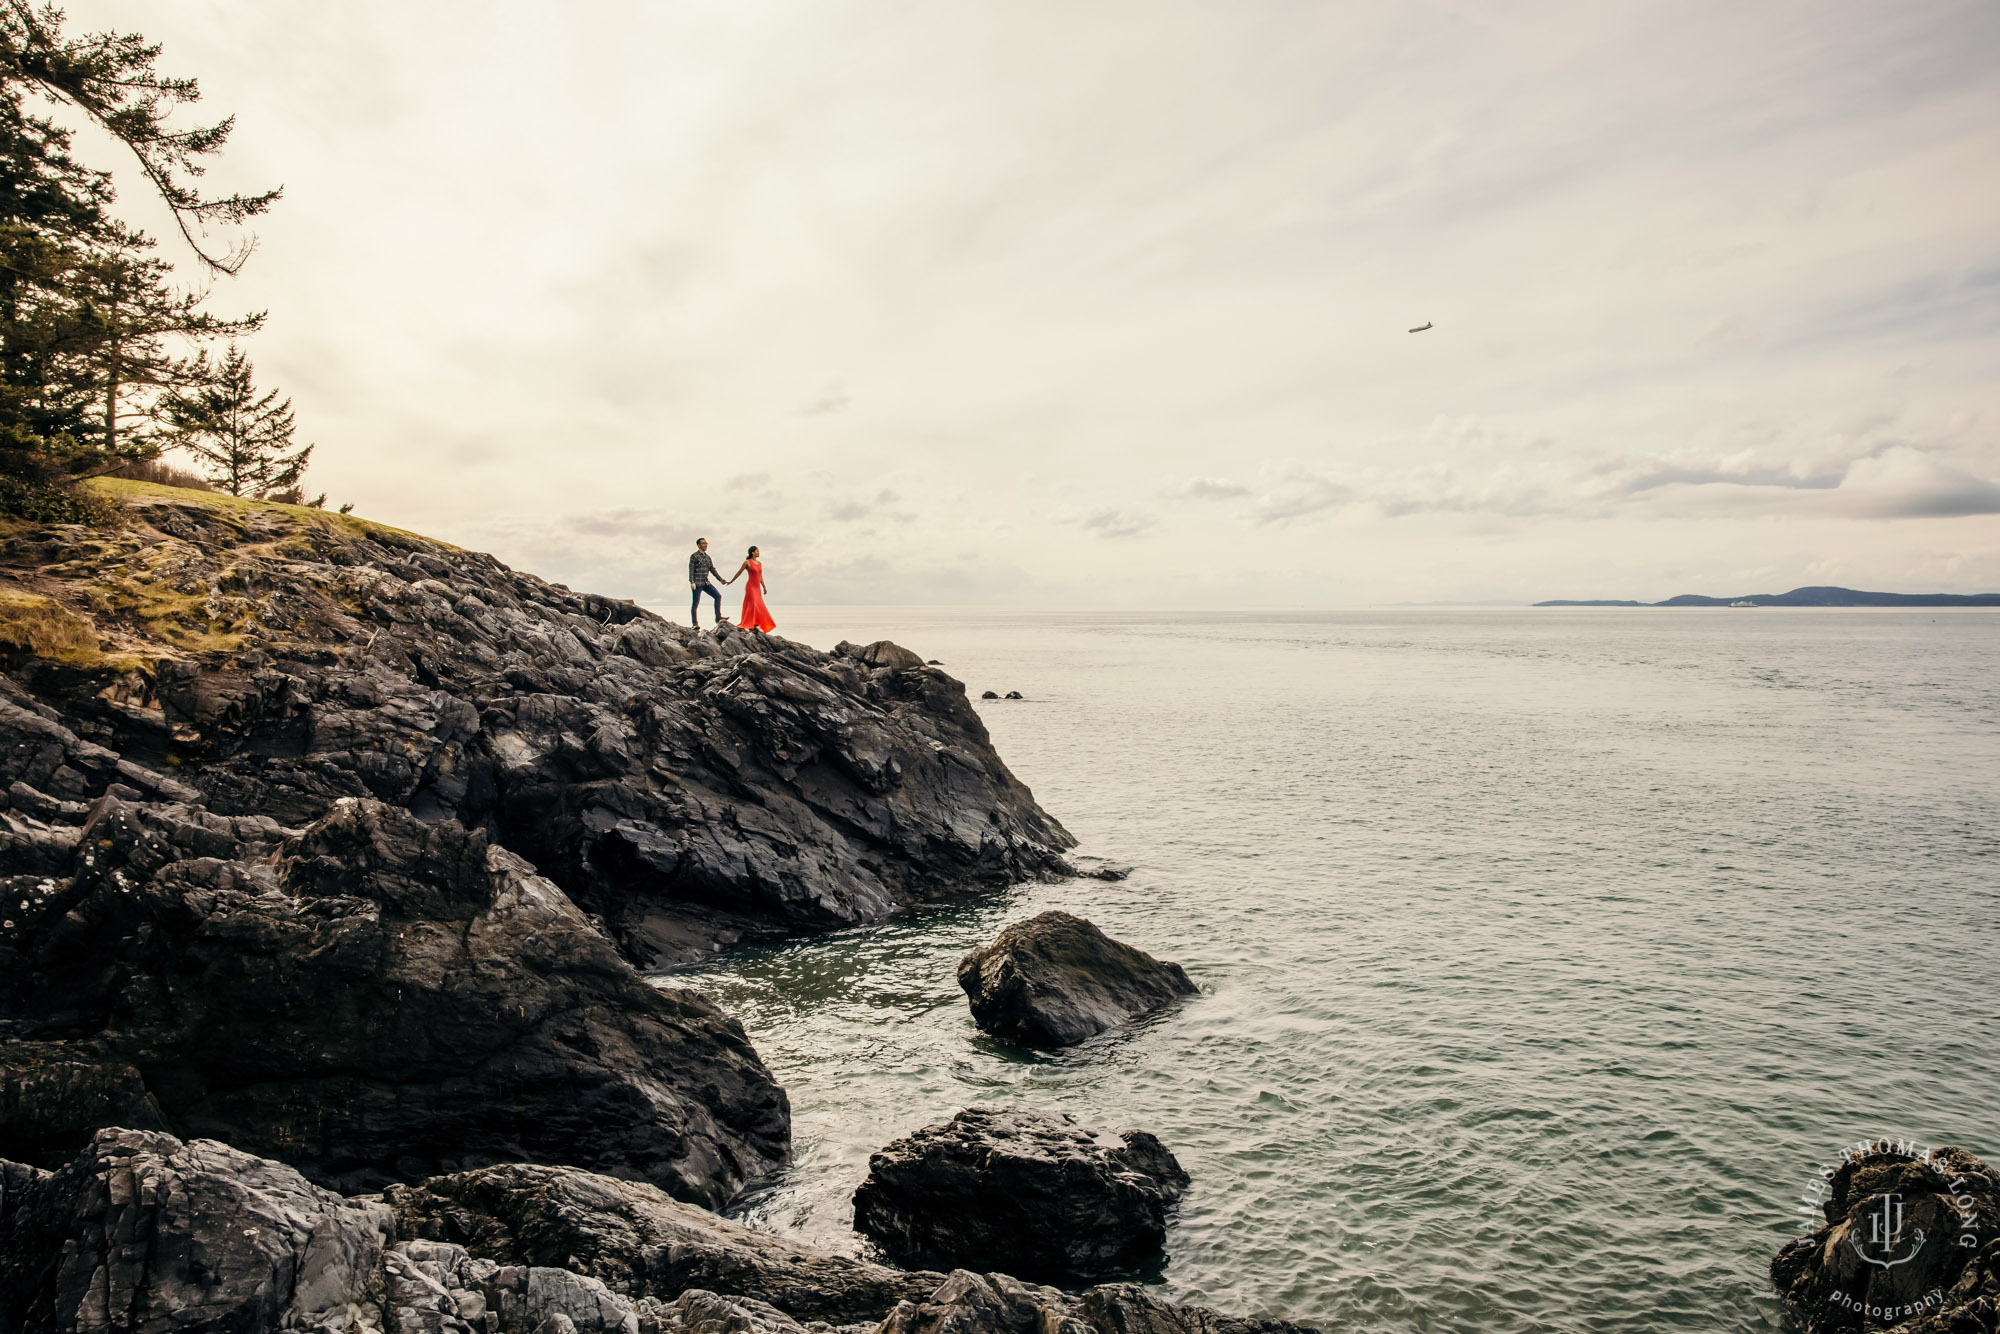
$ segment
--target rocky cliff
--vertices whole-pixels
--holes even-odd
[[[1314,1334],[1307,1327],[1173,1304],[1127,1284],[1102,1285],[1077,1294],[1025,1284],[1003,1274],[902,1272],[789,1244],[674,1201],[647,1187],[564,1168],[495,1168],[394,1189],[384,1197],[344,1197],[314,1186],[286,1166],[213,1142],[115,1128],[98,1133],[75,1160],[52,1172],[0,1160],[0,1329],[15,1334],[171,1333],[456,1334]]]
[[[746,632],[701,638],[628,603],[569,592],[474,553],[339,515],[119,482],[125,523],[112,529],[12,526],[0,540],[0,1140],[6,1156],[55,1167],[108,1124],[208,1136],[285,1161],[340,1190],[517,1160],[572,1163],[714,1204],[783,1158],[789,1127],[784,1099],[735,1023],[693,993],[648,984],[631,966],[687,962],[733,940],[846,926],[979,886],[1062,872],[1068,837],[999,761],[960,684],[891,643],[826,652]]]

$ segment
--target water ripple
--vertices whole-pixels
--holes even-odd
[[[1846,1141],[1886,1132],[1995,1152],[2000,1050],[1991,979],[1999,969],[2000,615],[1884,612],[1344,613],[1079,617],[808,608],[809,640],[894,638],[942,659],[974,688],[1023,689],[1031,703],[982,707],[1001,753],[1094,854],[1138,867],[1127,882],[1031,886],[877,928],[752,953],[689,977],[744,1021],[791,1094],[798,1123],[794,1166],[741,1204],[745,1218],[858,1254],[848,1201],[874,1147],[976,1101],[1017,1103],[1158,1132],[1194,1174],[1160,1278],[1172,1296],[1347,1328],[1398,1331],[1779,1329],[1764,1273],[1813,1169]],[[957,959],[1011,919],[1061,906],[1189,968],[1203,993],[1134,1027],[1056,1054],[1020,1053],[975,1030],[953,979]]]

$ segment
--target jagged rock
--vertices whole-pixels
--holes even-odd
[[[757,1299],[797,1320],[842,1323],[877,1320],[898,1301],[925,1296],[943,1280],[941,1273],[906,1272],[801,1247],[674,1200],[655,1188],[568,1168],[532,1165],[502,1165],[430,1179],[418,1185],[390,1187],[385,1195],[402,1232],[458,1243],[477,1255],[509,1265],[563,1265],[598,1279],[618,1293],[671,1300],[691,1287]]]
[[[828,653],[729,626],[702,637],[628,603],[579,593],[512,571],[492,558],[346,517],[216,501],[199,493],[126,483],[119,493],[129,525],[104,532],[69,526],[17,530],[0,543],[0,566],[90,623],[103,648],[94,665],[27,660],[12,672],[28,693],[0,718],[0,788],[17,779],[41,795],[0,828],[0,845],[25,872],[60,863],[76,818],[44,803],[86,803],[122,782],[155,799],[304,826],[344,797],[367,797],[484,831],[556,883],[640,964],[680,965],[738,939],[844,927],[966,889],[1064,873],[1068,837],[1001,762],[959,682],[888,641]]]
[[[961,1111],[949,1122],[923,1128],[871,1155],[869,1174],[855,1194],[855,1226],[901,1263],[1003,1270],[1040,1281],[1085,1281],[1130,1274],[1158,1261],[1164,1241],[1167,1213],[1185,1192],[1190,1179],[1157,1138],[1144,1131],[1124,1131],[1115,1149],[1067,1116],[1052,1117],[1024,1110],[975,1107]]]
[[[642,1298],[634,1304],[638,1314],[640,1334],[806,1334],[808,1327],[766,1303],[748,1297],[729,1297],[699,1289],[690,1289],[668,1304],[653,1298]],[[850,1327],[857,1332],[875,1328],[872,1323]],[[819,1332],[832,1327],[819,1322],[810,1327]]]
[[[76,1160],[53,1172],[0,1161],[0,1329],[13,1334],[98,1334],[217,1330],[240,1334],[301,1330],[330,1334],[875,1334],[1250,1334],[1307,1334],[1300,1327],[1230,1318],[1115,1285],[1072,1296],[996,1274],[905,1274],[788,1245],[631,1183],[545,1168],[495,1169],[425,1186],[425,1208],[412,1211],[412,1191],[391,1191],[393,1198],[345,1198],[314,1186],[292,1169],[209,1140],[182,1141],[161,1133],[114,1129],[102,1131]],[[861,1316],[838,1326],[798,1319],[762,1296],[797,1295],[843,1272],[852,1281],[817,1307]],[[511,1254],[487,1256],[452,1241],[409,1235],[411,1226],[462,1225]],[[585,1270],[593,1265],[631,1280],[633,1258],[657,1252],[647,1283],[608,1284]],[[702,1268],[739,1279],[745,1288],[720,1292],[673,1278]],[[487,1195],[525,1197],[505,1218],[483,1212]],[[527,1252],[561,1252],[564,1264],[533,1263]]]
[[[294,1170],[207,1139],[184,1142],[164,1134],[115,1129],[101,1131],[81,1157],[56,1172],[0,1162],[0,1328],[21,1333],[216,1330],[255,1334],[282,1329],[383,1330],[421,1334],[640,1334],[634,1306],[595,1280],[560,1268],[501,1266],[451,1245],[422,1240],[397,1242],[392,1212],[378,1200],[348,1199],[313,1186]]]
[[[1892,1327],[1913,1334],[1963,1334],[2000,1329],[2000,1172],[1961,1148],[1942,1148],[1922,1159],[1885,1144],[1847,1158],[1830,1177],[1822,1227],[1782,1247],[1769,1266],[1773,1284],[1806,1334]]]
[[[1003,929],[992,943],[966,955],[958,966],[957,979],[967,995],[975,1022],[984,1030],[1011,1041],[1038,1046],[1067,1046],[1198,990],[1182,968],[1112,939],[1087,920],[1053,909]]]
[[[201,1329],[271,1330],[284,1323],[307,1327],[331,1321],[355,1301],[383,1302],[383,1256],[394,1239],[391,1215],[380,1203],[352,1201],[313,1186],[291,1169],[206,1140],[187,1143],[159,1133],[109,1129],[98,1134],[81,1157],[54,1173],[8,1163],[0,1171],[0,1328],[21,1332]]]
[[[1024,1284],[1004,1274],[981,1275],[959,1269],[925,1301],[901,1303],[882,1324],[877,1334],[1317,1334],[1312,1328],[1278,1320],[1232,1317],[1205,1307],[1171,1304],[1129,1283],[1100,1285],[1073,1296],[1053,1288]]]
[[[8,886],[10,915],[0,931],[0,1145],[47,1166],[66,1159],[99,1125],[129,1120],[219,1139],[293,1163],[322,1183],[355,1190],[471,1164],[527,1158],[573,1162],[654,1182],[687,1198],[717,1203],[785,1158],[789,1131],[788,1105],[737,1024],[696,993],[648,985],[558,889],[482,833],[369,800],[345,799],[304,830],[288,835],[270,822],[104,796],[94,804],[68,876]]]

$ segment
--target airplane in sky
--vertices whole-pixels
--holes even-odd
[[[1433,322],[1428,322],[1424,325],[1409,329],[1408,332],[1415,333],[1431,329],[1433,326]]]

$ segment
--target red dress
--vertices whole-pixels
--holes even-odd
[[[738,625],[742,628],[770,632],[777,627],[764,601],[763,594],[763,578],[761,561],[751,560],[746,562],[748,578]]]

